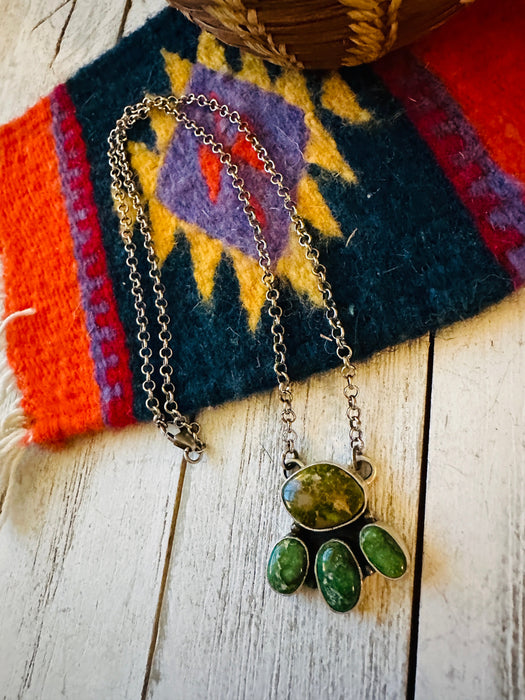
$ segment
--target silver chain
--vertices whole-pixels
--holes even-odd
[[[293,392],[287,366],[281,308],[278,303],[279,295],[266,242],[243,179],[238,175],[238,168],[223,145],[185,113],[184,106],[195,104],[229,120],[252,146],[281,199],[316,278],[338,357],[342,363],[341,371],[345,380],[344,395],[348,401],[347,414],[350,425],[350,442],[353,462],[356,454],[361,454],[364,447],[360,408],[357,404],[358,387],[353,383],[357,367],[351,362],[352,350],[347,342],[324,266],[319,262],[319,252],[314,246],[280,173],[259,140],[238,112],[203,95],[188,94],[177,97],[146,97],[134,106],[127,106],[108,139],[112,183],[111,187],[120,222],[120,234],[124,242],[134,303],[142,363],[141,370],[144,377],[142,387],[147,396],[146,405],[153,415],[154,422],[171,441],[183,448],[188,461],[198,462],[206,446],[199,436],[200,428],[198,422],[191,422],[180,412],[175,396],[175,387],[172,380],[170,319],[158,261],[153,245],[149,223],[143,207],[126,150],[127,132],[137,121],[146,119],[153,108],[171,115],[214,153],[226,168],[253,233],[266,292],[273,341],[274,365],[282,411],[284,448],[282,462],[285,467],[288,460],[296,458],[294,422],[297,417],[292,407]],[[160,343],[159,356],[164,400],[161,406],[155,394],[156,387],[145,300],[133,236],[134,223],[130,215],[130,202],[134,210],[149,264],[149,276],[152,280]],[[184,436],[182,440],[170,432],[171,425],[177,427]]]

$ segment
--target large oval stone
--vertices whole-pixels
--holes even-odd
[[[365,525],[360,532],[359,541],[362,552],[368,561],[375,570],[387,578],[394,579],[400,578],[406,572],[408,564],[407,559],[402,547],[395,539],[392,534],[380,525],[376,523]]]
[[[267,570],[267,578],[270,585],[276,592],[287,595],[294,593],[301,586],[305,579],[308,569],[308,553],[305,545],[300,539],[288,536],[279,541],[272,550],[268,563]]]
[[[362,575],[356,560],[349,546],[340,540],[331,539],[321,546],[316,557],[315,566],[315,573],[319,589],[328,605],[337,612],[346,612],[352,609],[357,603],[360,596]]]
[[[319,463],[302,468],[286,480],[282,488],[282,497],[286,508],[294,520],[305,528],[312,530],[325,530],[341,527],[355,520],[363,511],[366,505],[366,497],[364,489],[360,482],[350,473],[337,465],[326,463]]]

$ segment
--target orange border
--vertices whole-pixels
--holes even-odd
[[[99,389],[95,380],[94,365],[89,352],[89,338],[81,302],[69,223],[62,192],[54,141],[52,134],[50,103],[46,97],[19,119],[3,127],[0,133],[0,200],[1,204],[0,245],[3,255],[6,315],[32,306],[36,311],[36,315],[16,319],[7,328],[8,357],[23,396],[22,405],[29,420],[30,440],[37,442],[60,440],[82,431],[103,428]]]

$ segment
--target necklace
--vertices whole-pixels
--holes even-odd
[[[205,449],[199,424],[186,418],[180,411],[176,400],[171,357],[168,305],[148,221],[126,152],[127,133],[136,122],[147,119],[152,110],[164,110],[216,155],[231,181],[252,230],[268,304],[276,375],[283,427],[283,450],[281,462],[285,480],[281,488],[282,502],[294,521],[290,533],[277,542],[270,554],[267,569],[267,581],[276,592],[286,595],[294,593],[305,583],[318,587],[328,605],[337,612],[348,612],[359,602],[363,578],[376,572],[390,579],[400,578],[408,568],[408,557],[404,545],[390,526],[374,518],[367,509],[367,484],[374,472],[371,462],[363,453],[364,443],[360,409],[357,403],[358,389],[354,382],[356,369],[326,274],[319,255],[275,164],[257,137],[238,112],[203,95],[147,97],[135,105],[127,106],[108,139],[113,196],[118,214],[136,315],[146,405],[152,414],[154,423],[173,444],[182,449],[188,462],[198,463]],[[250,195],[229,151],[184,111],[191,105],[206,109],[229,121],[252,147],[280,198],[312,269],[322,296],[325,315],[340,360],[349,422],[350,464],[343,466],[326,461],[304,465],[295,447],[296,435],[293,426],[296,416],[292,406],[292,386],[288,371],[278,287],[261,225],[250,202]],[[137,248],[132,236],[136,224],[140,232],[152,282],[160,347],[158,351],[159,367],[154,367],[142,280],[138,269]],[[153,376],[161,375],[162,400],[156,393],[157,384]]]

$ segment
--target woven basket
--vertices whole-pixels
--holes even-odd
[[[426,32],[440,25],[460,8],[474,0],[306,0],[167,0],[190,19],[228,44],[244,48],[274,63],[309,68],[333,69],[342,65],[351,66],[376,60],[389,51],[410,43]]]

